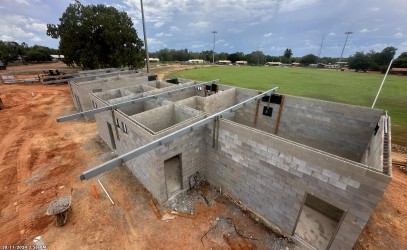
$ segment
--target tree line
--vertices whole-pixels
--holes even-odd
[[[117,9],[100,4],[96,5],[84,5],[78,0],[70,3],[57,24],[47,24],[47,35],[60,41],[58,50],[37,45],[30,47],[24,43],[8,42],[0,41],[0,60],[5,64],[20,59],[27,62],[42,62],[51,60],[51,54],[61,54],[65,57],[63,61],[70,66],[76,65],[86,69],[91,69],[111,67],[122,67],[139,68],[144,66],[144,57],[143,43],[138,36],[131,19],[126,12],[119,12]],[[328,57],[318,57],[312,53],[301,57],[294,57],[292,49],[287,48],[278,55],[265,55],[260,49],[247,54],[240,52],[231,53],[221,52],[215,53],[215,61],[228,60],[234,63],[238,61],[246,61],[251,65],[263,65],[269,62],[279,62],[286,64],[297,62],[305,66],[312,64],[337,64],[340,58]],[[397,49],[393,47],[387,47],[380,52],[376,52],[372,50],[367,53],[359,52],[342,60],[349,63],[349,68],[364,71],[370,70],[377,71],[384,71],[395,54]],[[158,58],[162,61],[187,61],[191,59],[201,59],[208,62],[212,62],[213,50],[207,50],[195,52],[184,49],[177,50],[165,48],[148,55]],[[407,67],[407,52],[403,52],[394,62],[394,67]]]
[[[20,44],[14,41],[0,41],[0,60],[3,64],[7,66],[11,62],[20,61],[29,63],[36,62],[44,62],[51,61],[52,59],[51,55],[55,54],[58,55],[60,50],[46,47],[45,46],[35,45],[31,47],[24,42]]]

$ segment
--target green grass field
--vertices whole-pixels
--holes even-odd
[[[374,99],[384,75],[380,74],[361,73],[351,72],[344,72],[329,70],[302,68],[260,67],[253,67],[247,66],[243,67],[229,66],[215,67],[199,68],[175,72],[170,77],[176,77],[208,81],[216,79],[220,79],[222,84],[264,90],[270,89],[276,86],[280,86],[279,93],[313,98],[344,103],[371,107]],[[376,108],[384,109],[388,111],[392,121],[392,141],[397,144],[407,146],[407,77],[389,75],[387,78],[378,100],[376,104]]]

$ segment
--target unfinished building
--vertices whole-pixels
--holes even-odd
[[[95,116],[100,135],[107,144],[120,155],[120,159],[107,162],[105,166],[123,162],[159,202],[164,202],[181,191],[189,189],[192,178],[198,171],[212,184],[237,199],[269,225],[304,244],[319,249],[351,249],[383,194],[391,179],[390,141],[391,137],[390,120],[385,111],[306,98],[259,91],[209,83],[184,80],[179,84],[136,84],[122,88],[90,93],[92,106],[99,109]],[[83,179],[89,178],[106,170],[99,166],[83,174]],[[108,108],[127,101],[127,105]]]
[[[89,96],[89,93],[101,92],[106,91],[112,89],[119,88],[127,86],[131,86],[137,84],[148,83],[150,79],[155,81],[155,78],[150,77],[145,73],[137,71],[131,70],[124,70],[112,69],[105,73],[105,71],[99,72],[92,72],[88,74],[83,73],[72,80],[68,81],[69,86],[71,90],[71,94],[73,99],[74,104],[79,112],[90,110],[94,108],[91,103]]]

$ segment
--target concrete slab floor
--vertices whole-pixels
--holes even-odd
[[[338,222],[315,210],[307,206],[304,206],[299,219],[295,234],[317,249],[326,249],[331,239],[335,232]]]
[[[181,189],[181,169],[180,160],[179,156],[175,156],[164,162],[164,166],[165,176],[167,191],[167,197],[171,197],[175,192]]]

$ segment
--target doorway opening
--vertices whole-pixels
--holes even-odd
[[[164,160],[164,165],[165,179],[167,194],[167,198],[169,198],[180,190],[182,189],[182,180],[181,175],[182,177],[181,164],[181,155],[177,155],[165,161]]]
[[[317,249],[328,249],[339,227],[342,218],[344,214],[344,211],[310,194],[307,194],[305,200],[303,207],[300,214],[294,234],[294,237],[306,244],[310,245]]]

